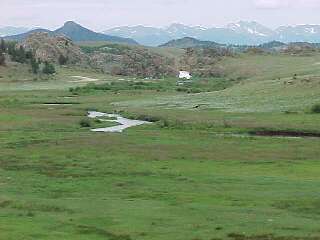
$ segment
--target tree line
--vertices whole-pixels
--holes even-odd
[[[47,61],[42,62],[40,59],[36,59],[35,54],[31,51],[29,51],[25,50],[23,46],[17,46],[17,42],[7,41],[7,42],[3,39],[1,39],[0,44],[0,65],[5,66],[6,64],[6,55],[10,57],[11,61],[20,63],[25,64],[30,64],[32,73],[36,74],[40,73],[47,74],[54,74],[56,71],[54,65],[52,64]],[[65,59],[60,60],[65,62]]]

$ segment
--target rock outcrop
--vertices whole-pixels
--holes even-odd
[[[54,63],[58,63],[60,58],[64,58],[68,64],[82,64],[87,62],[87,56],[81,51],[80,47],[74,44],[73,41],[66,37],[62,36],[51,36],[47,33],[41,32],[31,34],[27,39],[18,45],[18,47],[23,46],[26,51],[30,51],[34,53],[35,57],[43,61],[48,61]]]

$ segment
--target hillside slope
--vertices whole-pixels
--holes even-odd
[[[169,53],[165,54],[164,52],[157,51],[139,46],[135,46],[116,44],[106,44],[94,47],[90,46],[81,46],[82,50],[90,57],[90,64],[92,67],[100,69],[106,73],[110,73],[113,75],[118,75],[154,78],[161,78],[167,76],[175,76],[177,73],[176,61]]]
[[[222,68],[227,79],[241,79],[240,83],[233,86],[222,91],[208,93],[204,93],[176,96],[161,98],[161,97],[143,101],[120,102],[117,106],[140,108],[161,106],[165,108],[172,108],[191,109],[195,106],[203,106],[207,109],[213,109],[231,112],[266,112],[307,111],[312,105],[320,102],[320,55],[294,57],[290,55],[262,55],[258,56],[246,54],[236,57],[226,58],[218,64]]]

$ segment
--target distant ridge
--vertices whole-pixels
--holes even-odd
[[[158,46],[161,47],[182,48],[183,49],[189,48],[198,49],[207,49],[211,48],[216,50],[220,50],[224,49],[236,53],[244,52],[263,53],[270,53],[275,52],[288,53],[294,55],[302,55],[311,54],[315,52],[320,52],[320,43],[298,42],[285,43],[278,41],[272,41],[268,42],[258,45],[245,45],[225,44],[221,44],[216,42],[208,41],[202,41],[194,38],[186,37],[179,39],[170,41],[165,44]]]
[[[39,33],[41,32],[50,34],[48,35],[53,35],[53,32],[47,29],[37,28],[39,29],[34,29],[24,33],[10,36],[6,36],[3,38],[7,40],[20,41],[24,40],[30,35],[35,33]]]
[[[159,46],[160,47],[168,47],[183,48],[187,48],[202,47],[209,48],[223,47],[227,46],[224,44],[220,44],[215,42],[209,41],[203,41],[193,38],[189,37],[185,37],[180,39],[174,40],[172,40],[164,44]]]
[[[46,32],[50,34],[48,35],[54,36],[63,35],[69,38],[73,41],[77,42],[82,41],[106,41],[116,43],[121,43],[126,44],[137,45],[138,43],[136,41],[129,38],[124,38],[115,36],[111,36],[100,33],[95,32],[84,27],[72,21],[68,21],[60,28],[54,31],[51,31],[47,29],[35,29],[28,32],[16,35],[3,37],[8,40],[10,40],[21,41],[27,38],[30,34],[38,32]]]
[[[5,27],[0,27],[0,37],[11,35],[21,34],[26,32],[30,30],[29,28],[23,27],[18,27],[9,26]]]

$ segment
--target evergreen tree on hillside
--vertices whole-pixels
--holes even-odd
[[[0,44],[0,50],[2,53],[6,52],[6,44],[3,38],[2,37]]]
[[[36,74],[38,73],[40,68],[40,65],[39,60],[38,62],[32,54],[32,56],[30,60],[31,67],[32,69],[32,73]]]
[[[18,50],[15,45],[16,44],[11,44],[13,45],[9,45],[8,50],[9,55],[12,57],[12,61],[18,62],[21,63],[25,63],[27,59],[25,50],[24,49],[21,45]]]
[[[4,56],[5,52],[6,48],[5,49],[5,44],[3,39],[1,39],[0,48],[0,65],[5,65],[5,54]]]
[[[25,54],[26,59],[27,59],[31,60],[34,56],[34,53],[30,50],[28,51],[26,51]]]
[[[0,66],[4,66],[5,64],[5,56],[3,52],[2,53],[0,49]]]
[[[49,74],[54,74],[56,72],[55,69],[54,65],[50,63],[47,61],[45,61],[44,66],[42,70],[43,73],[46,74],[51,75]]]
[[[15,44],[11,43],[12,44],[8,44],[7,49],[9,55],[13,57],[14,56],[16,52],[15,48]]]
[[[26,61],[26,53],[24,48],[22,47],[24,46],[20,46],[16,54],[16,61],[20,63],[25,63]]]

